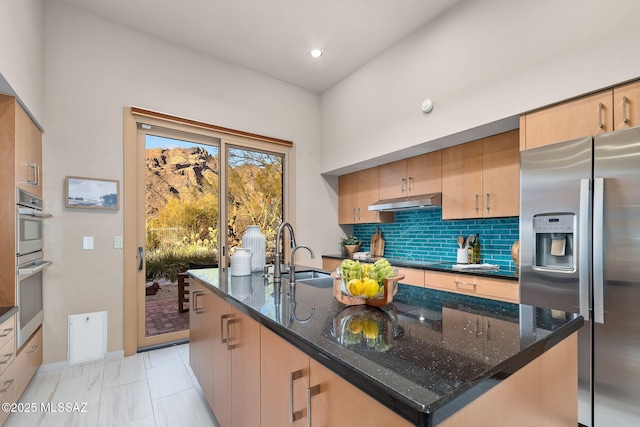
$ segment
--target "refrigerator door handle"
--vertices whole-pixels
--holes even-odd
[[[579,311],[586,321],[590,321],[589,310],[590,305],[589,300],[589,258],[590,254],[589,245],[589,239],[590,195],[590,179],[581,179],[580,184],[579,229],[579,261],[578,269],[579,287]]]
[[[604,231],[604,178],[595,178],[594,181],[593,238],[593,270],[594,314],[594,322],[604,324]]]

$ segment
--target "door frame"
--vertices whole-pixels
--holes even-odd
[[[295,226],[295,148],[293,142],[231,129],[134,107],[124,107],[123,149],[124,162],[123,181],[123,215],[124,223],[123,268],[124,272],[123,325],[123,344],[125,357],[134,354],[142,347],[166,342],[168,334],[158,335],[158,339],[147,338],[140,342],[138,331],[145,319],[144,312],[140,313],[140,298],[144,298],[142,290],[138,285],[144,278],[139,277],[145,270],[138,271],[138,247],[145,247],[144,231],[141,233],[138,219],[140,209],[144,210],[144,188],[140,194],[139,180],[144,180],[144,168],[138,166],[144,164],[145,153],[144,147],[138,143],[139,125],[145,124],[164,129],[176,134],[182,133],[192,135],[199,139],[219,139],[220,160],[226,154],[227,146],[233,146],[284,154],[283,174],[283,214],[287,221]],[[228,198],[226,176],[226,162],[221,161],[219,178],[220,192],[220,224],[227,224],[227,211],[225,202]],[[228,264],[227,234],[225,230],[219,236],[220,245],[219,249],[220,267]],[[188,330],[183,337],[176,339],[188,338]]]

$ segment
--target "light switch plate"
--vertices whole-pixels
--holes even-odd
[[[123,248],[123,236],[114,236],[114,248],[119,249]]]
[[[94,248],[94,240],[93,236],[83,236],[83,250],[93,250]]]

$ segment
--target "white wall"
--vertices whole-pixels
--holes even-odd
[[[67,338],[66,323],[68,314],[106,310],[108,314],[108,352],[123,349],[123,267],[122,250],[113,249],[113,236],[123,234],[123,212],[69,210],[63,207],[63,182],[66,174],[123,180],[123,107],[133,105],[223,126],[294,141],[296,145],[296,209],[298,242],[311,246],[318,254],[335,251],[340,230],[337,226],[337,211],[320,175],[319,97],[304,90],[136,31],[55,1],[47,1],[45,28],[46,41],[45,142],[45,198],[54,218],[47,223],[46,254],[56,262],[47,272],[45,302],[45,364],[66,360]],[[82,236],[95,236],[95,251],[81,250]],[[310,263],[306,255],[301,255],[299,260]]]
[[[1,0],[0,5],[0,92],[15,96],[17,94],[22,103],[38,122],[42,123],[44,113],[44,0]]]
[[[612,0],[604,3],[600,0],[485,0],[462,2],[430,24],[393,47],[323,94],[321,98],[322,138],[322,171],[340,173],[382,163],[381,157],[401,149],[413,154],[430,151],[490,134],[493,130],[475,129],[480,126],[512,117],[533,109],[640,76],[640,8],[636,0]],[[436,103],[433,113],[426,115],[421,112],[420,105],[428,96]],[[517,127],[517,120],[506,120],[502,127]]]

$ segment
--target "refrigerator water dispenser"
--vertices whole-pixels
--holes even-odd
[[[533,221],[534,233],[535,237],[532,241],[533,247],[533,269],[540,271],[548,271],[572,273],[576,271],[576,258],[574,255],[574,232],[576,228],[576,215],[572,213],[554,214],[534,214]]]

